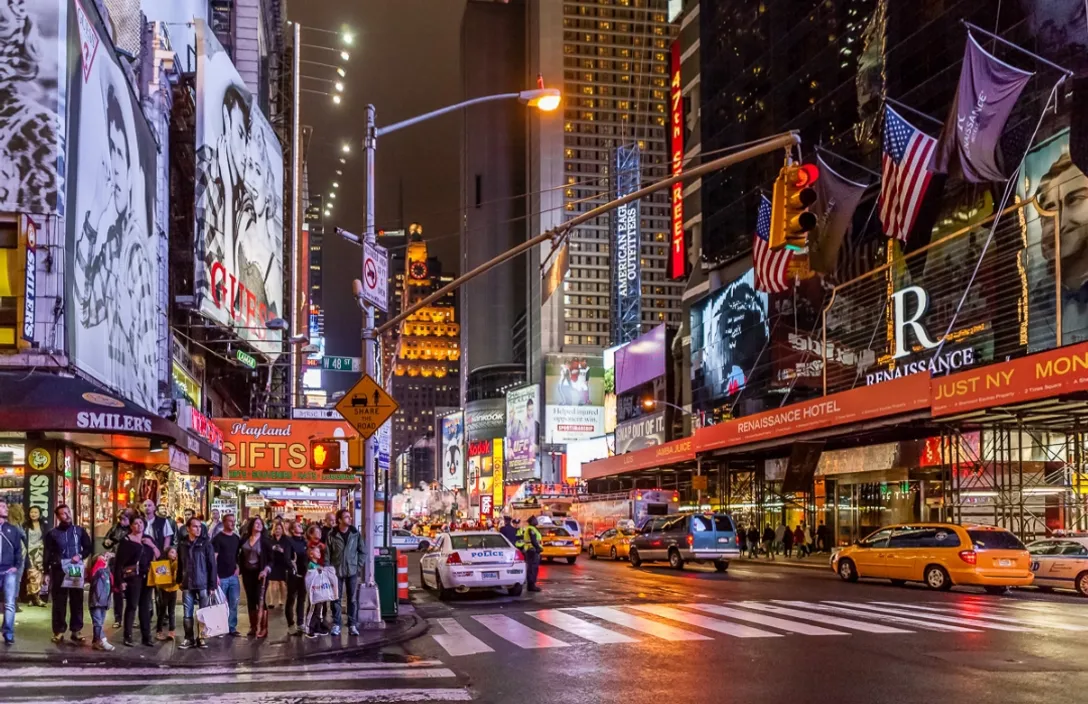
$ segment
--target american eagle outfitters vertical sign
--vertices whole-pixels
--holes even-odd
[[[636,200],[620,206],[613,211],[612,286],[612,341],[614,345],[629,342],[640,334],[641,306],[640,221],[640,201]],[[640,183],[640,151],[637,144],[617,147],[615,153],[613,198],[621,198],[638,190]]]

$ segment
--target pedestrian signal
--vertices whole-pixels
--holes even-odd
[[[785,248],[796,251],[803,251],[807,246],[807,233],[817,227],[817,219],[815,214],[808,211],[809,207],[815,203],[817,196],[813,186],[819,177],[819,170],[815,165],[807,164],[799,165],[791,164],[782,168],[774,184],[769,239],[769,248],[774,249]]]
[[[309,456],[311,469],[318,471],[337,472],[348,470],[347,459],[347,449],[346,440],[314,440],[310,442],[310,452]]]

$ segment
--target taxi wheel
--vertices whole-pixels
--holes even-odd
[[[638,568],[642,565],[642,561],[636,549],[632,548],[629,553],[628,561],[633,568]]]
[[[568,564],[573,565],[576,563],[577,557],[575,556],[570,556],[572,557],[567,557],[566,560]]]
[[[1078,575],[1074,582],[1076,590],[1081,596],[1088,597],[1088,570]]]
[[[855,565],[851,559],[843,559],[839,561],[837,572],[842,580],[848,582],[858,582],[858,573]]]
[[[929,565],[924,572],[924,580],[927,586],[931,589],[939,591],[946,591],[952,588],[952,582],[950,577],[945,569],[938,565]]]
[[[598,559],[598,556],[595,548],[591,546],[589,550],[589,559],[594,560]]]
[[[618,559],[618,555],[615,546],[612,546],[610,552],[610,557],[612,561],[617,561]]]

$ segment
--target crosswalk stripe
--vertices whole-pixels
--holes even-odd
[[[620,611],[612,607],[605,606],[601,607],[580,607],[576,609],[597,618],[630,628],[641,633],[672,641],[711,640],[709,637],[664,624],[642,617]]]
[[[735,605],[749,609],[816,622],[826,625],[847,628],[875,634],[912,633],[915,631],[880,624],[839,617],[825,613],[818,613],[808,612],[777,605],[743,601]]]
[[[535,630],[507,616],[501,615],[480,615],[471,617],[497,635],[522,648],[529,649],[557,647],[567,647],[571,644]]]
[[[527,615],[538,619],[545,623],[597,644],[640,642],[639,639],[594,624],[557,609],[549,609],[535,612],[527,612]]]
[[[299,704],[310,700],[322,704],[353,704],[357,702],[462,702],[473,701],[473,694],[465,688],[387,688],[368,690],[346,689],[315,689],[312,693],[298,692],[264,692],[254,691],[217,693],[214,698],[215,704]],[[149,694],[141,692],[137,694],[96,696],[89,699],[80,699],[80,704],[167,704],[179,701],[179,694]],[[56,702],[56,696],[40,697],[5,697],[4,701],[13,704],[19,702]]]
[[[478,638],[470,633],[453,618],[438,618],[433,621],[444,630],[445,634],[432,634],[433,639],[442,646],[450,656],[461,656],[489,652],[494,650]]]
[[[818,636],[849,635],[849,633],[834,630],[821,627],[760,614],[755,614],[737,609],[710,604],[692,604],[686,606],[706,612],[739,620],[748,621],[777,628],[788,632]]]
[[[267,683],[284,682],[307,683],[326,682],[332,680],[389,679],[438,679],[455,677],[454,673],[447,668],[425,669],[412,669],[398,668],[381,670],[355,670],[345,669],[341,672],[324,672],[311,675],[299,672],[277,674],[273,673],[190,676],[173,675],[154,679],[111,679],[108,675],[96,678],[85,678],[80,680],[46,679],[34,679],[19,682],[16,686],[21,689],[44,689],[165,686],[186,686]]]
[[[973,627],[996,630],[1015,632],[1029,632],[1035,629],[1027,627],[993,622],[985,622],[975,619],[964,619],[960,617],[940,615],[926,612],[912,611],[907,609],[873,606],[861,603],[856,603],[836,601],[825,601],[825,603],[878,613],[886,613],[905,617],[918,618],[945,623],[958,624],[968,624]]]
[[[977,629],[933,622],[915,618],[907,618],[882,612],[874,612],[841,607],[822,603],[785,600],[772,600],[775,602],[798,608],[822,611],[859,618],[863,618],[938,631],[953,632],[980,632]]]
[[[910,603],[905,605],[894,602],[873,601],[869,604],[890,606],[943,614],[952,614],[971,619],[980,619],[1033,626],[1054,628],[1059,630],[1078,631],[1088,631],[1088,626],[1078,625],[1047,618],[1041,614],[1037,616],[1025,614],[1021,617],[997,614],[990,611],[984,612],[976,611],[971,607],[941,606],[933,606]]]
[[[444,665],[440,660],[421,660],[400,663],[388,662],[364,663],[313,663],[306,665],[291,665],[260,667],[244,666],[175,667],[171,668],[145,667],[131,667],[105,668],[97,665],[79,666],[32,666],[0,669],[0,680],[42,677],[78,677],[90,675],[101,676],[153,677],[167,675],[183,676],[277,672],[309,672],[351,670],[386,670],[402,668],[424,668]]]
[[[759,629],[746,625],[728,622],[702,615],[683,611],[665,605],[633,605],[632,608],[665,618],[736,637],[745,638],[781,637],[781,634]]]

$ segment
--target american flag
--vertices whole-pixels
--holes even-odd
[[[916,129],[891,108],[886,106],[884,127],[882,181],[880,200],[880,219],[886,235],[905,242],[914,224],[932,175],[928,168],[937,140]]]
[[[761,195],[758,209],[756,234],[753,240],[753,254],[756,289],[770,293],[784,292],[789,286],[788,269],[792,254],[788,249],[771,250],[769,246],[769,238],[771,215],[771,202],[765,195]]]

